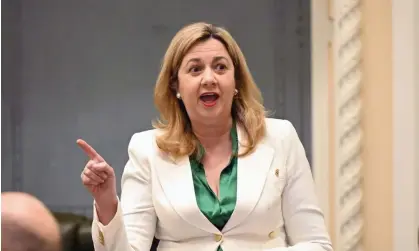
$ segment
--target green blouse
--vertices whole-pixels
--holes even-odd
[[[234,124],[233,125],[230,133],[231,137],[233,154],[228,165],[222,170],[220,177],[220,192],[219,199],[209,185],[206,178],[205,171],[201,162],[201,160],[205,153],[203,148],[201,146],[199,153],[196,157],[191,156],[190,160],[193,178],[195,193],[197,204],[201,211],[213,225],[217,227],[221,231],[231,216],[235,208],[236,204],[237,180],[237,164],[238,140],[236,128]],[[218,251],[223,250],[219,246]]]

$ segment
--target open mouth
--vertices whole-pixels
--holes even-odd
[[[217,93],[205,93],[200,96],[200,100],[204,103],[205,106],[211,106],[215,105],[217,100],[218,100],[219,96]]]

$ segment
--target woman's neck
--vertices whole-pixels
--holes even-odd
[[[230,141],[230,134],[231,128],[233,124],[232,118],[231,118],[225,122],[211,125],[207,125],[203,123],[197,122],[192,124],[193,131],[196,136],[202,145],[207,149],[213,148],[214,146],[218,145],[223,142]]]

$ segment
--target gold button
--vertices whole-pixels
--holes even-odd
[[[214,237],[217,242],[220,242],[222,239],[222,235],[217,234],[216,233]]]
[[[268,236],[270,236],[268,237],[272,239],[276,237],[276,235],[274,231],[270,232]]]
[[[275,172],[276,177],[280,176],[279,175],[279,169],[276,169]]]
[[[100,244],[104,245],[105,244],[104,240],[104,236],[102,231],[99,231],[99,236],[98,236]]]

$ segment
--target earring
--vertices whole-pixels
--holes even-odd
[[[179,99],[181,99],[181,96],[179,92],[177,92],[176,97]]]
[[[235,97],[238,93],[238,90],[236,88],[234,91],[234,95]]]

